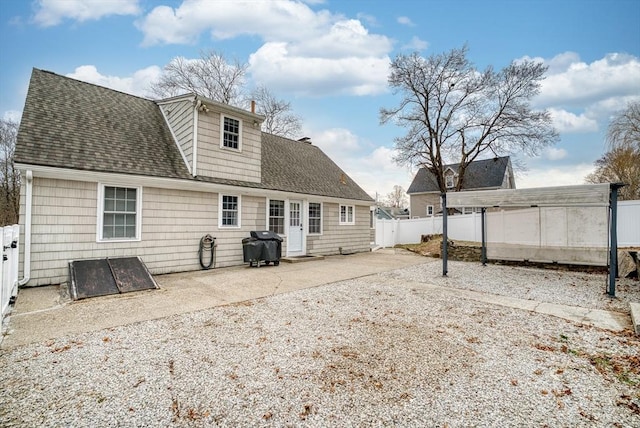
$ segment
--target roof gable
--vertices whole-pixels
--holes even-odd
[[[509,173],[510,158],[508,156],[489,159],[474,161],[469,164],[465,172],[464,181],[462,186],[462,190],[493,188],[500,188],[504,180],[505,174]],[[425,168],[420,168],[414,178],[407,192],[408,193],[440,192],[435,175]],[[453,171],[457,176],[460,164],[444,165],[445,171]]]
[[[18,135],[15,154],[15,162],[75,169],[177,178],[188,178],[189,173],[157,105],[152,101],[58,75],[50,72],[34,69],[32,74]]]

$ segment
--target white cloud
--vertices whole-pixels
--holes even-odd
[[[561,133],[577,133],[598,132],[598,125],[597,121],[582,114],[577,115],[568,111],[560,109],[551,108],[548,109],[553,121],[554,127]]]
[[[16,122],[20,123],[22,112],[13,110],[7,110],[9,111],[5,111],[3,115],[3,119],[6,120]]]
[[[392,160],[396,150],[383,146],[374,146],[349,130],[344,128],[333,128],[322,130],[306,128],[303,135],[309,135],[313,144],[317,146],[335,162],[371,196],[375,198],[376,192],[383,196],[391,192],[394,185],[401,185],[406,191],[413,177],[413,173],[407,168],[399,166]]]
[[[585,111],[585,117],[603,118],[607,120],[607,122],[611,119],[614,114],[626,108],[630,102],[640,102],[640,92],[639,94],[626,96],[605,98],[588,106]]]
[[[390,60],[387,56],[381,57],[353,57],[334,59],[319,57],[294,56],[290,54],[289,47],[286,43],[267,43],[249,57],[250,70],[254,79],[264,85],[271,88],[275,91],[289,91],[299,94],[314,95],[318,94],[327,95],[331,94],[364,95],[378,94],[387,91],[386,80],[388,75]]]
[[[361,147],[358,137],[349,130],[344,128],[332,128],[309,134],[314,136],[310,140],[324,151],[326,154],[332,158],[344,157],[345,155],[359,150]]]
[[[516,179],[516,184],[517,188],[526,188],[571,185],[585,184],[585,177],[594,171],[594,166],[589,164],[579,164],[577,165],[570,165],[554,168],[543,168],[530,170],[525,173],[520,173]]]
[[[401,16],[397,18],[397,22],[402,25],[411,26],[411,27],[415,26],[415,25],[408,16]]]
[[[548,76],[542,83],[540,95],[536,99],[536,103],[546,106],[569,105],[582,105],[598,101],[604,98],[627,96],[633,94],[640,94],[640,59],[634,56],[616,53],[608,54],[603,58],[588,64],[580,60],[576,53],[566,53],[557,56],[548,61],[550,72]]]
[[[403,51],[404,50],[421,51],[425,50],[429,46],[428,42],[424,41],[414,35],[409,43],[406,44],[402,46]]]
[[[66,75],[69,77],[109,88],[134,95],[146,97],[149,85],[161,76],[161,69],[157,66],[151,66],[134,72],[132,76],[128,77],[107,76],[100,73],[94,65],[84,65],[76,68],[74,72]]]
[[[308,39],[312,36],[321,36],[332,23],[340,20],[339,16],[333,15],[326,10],[315,12],[305,4],[293,0],[271,1],[249,1],[217,2],[214,8],[209,0],[186,0],[178,7],[158,6],[136,24],[143,33],[145,45],[162,44],[178,44],[194,42],[203,31],[209,30],[215,39],[226,39],[244,35],[257,35],[268,41],[289,41],[297,39]]]
[[[44,27],[54,26],[59,24],[65,19],[71,19],[81,22],[89,20],[97,20],[103,17],[111,15],[137,15],[141,11],[137,0],[38,0],[36,4],[36,11],[33,18],[36,23]]]
[[[544,156],[546,159],[554,161],[563,159],[567,157],[568,153],[565,149],[560,149],[552,147],[548,148],[544,151]]]
[[[393,42],[385,36],[370,33],[359,19],[350,19],[326,10],[314,11],[305,4],[290,0],[283,0],[275,2],[219,2],[214,9],[208,0],[183,1],[178,8],[158,6],[136,24],[143,33],[145,45],[196,42],[203,32],[208,31],[213,39],[226,39],[241,36],[258,36],[265,43],[249,57],[249,72],[256,82],[277,91],[287,91],[300,94],[338,94],[363,95],[383,93],[387,90],[387,77],[390,60],[388,56],[393,47]]]

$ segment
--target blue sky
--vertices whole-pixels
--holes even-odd
[[[404,134],[403,128],[379,124],[379,108],[395,106],[399,99],[390,93],[386,83],[389,61],[398,54],[419,51],[424,57],[469,44],[469,58],[480,69],[490,66],[499,69],[522,57],[542,61],[550,67],[540,95],[532,102],[537,109],[549,109],[561,137],[559,143],[533,158],[522,157],[528,171],[516,175],[517,187],[581,184],[605,149],[604,136],[609,118],[631,101],[640,101],[640,0],[484,0],[307,1],[145,0],[5,0],[0,2],[0,116],[19,119],[24,104],[31,68],[35,67],[142,96],[148,95],[148,85],[162,73],[162,67],[176,57],[197,58],[202,49],[212,49],[249,64],[248,85],[264,84],[276,95],[291,102],[294,112],[302,118],[304,134],[324,150],[369,193],[385,195],[397,184],[407,189],[415,171],[392,163],[394,137]]]

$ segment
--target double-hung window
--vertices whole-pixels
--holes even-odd
[[[239,196],[231,195],[220,195],[219,202],[219,227],[224,228],[233,228],[240,227],[240,217],[241,201]]]
[[[227,148],[237,150],[241,150],[241,124],[240,120],[230,117],[221,115],[221,146]]]
[[[268,220],[269,230],[276,233],[281,234],[285,233],[284,223],[285,217],[285,202],[282,200],[269,200],[269,216]]]
[[[309,234],[322,234],[322,203],[310,202],[309,205],[309,213],[308,220]]]
[[[426,208],[426,215],[429,216],[433,216],[434,214],[434,206],[432,205],[427,205]]]
[[[99,188],[101,213],[99,213],[99,222],[98,241],[117,240],[136,240],[140,239],[140,211],[141,189],[136,187],[121,187],[102,185]]]
[[[351,225],[355,224],[355,220],[354,207],[353,205],[340,205],[339,210],[340,215],[339,220],[339,225]]]

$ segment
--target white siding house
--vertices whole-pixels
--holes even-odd
[[[216,238],[216,267],[243,264],[242,241],[253,230],[273,229],[283,237],[283,256],[324,255],[369,250],[371,198],[316,146],[305,141],[296,141],[260,132],[261,116],[191,94],[157,102],[129,95],[34,68],[16,144],[15,160],[24,177],[21,193],[21,272],[28,285],[58,284],[68,281],[68,261],[81,259],[139,255],[153,274],[200,269],[198,251],[200,238],[208,233]]]

